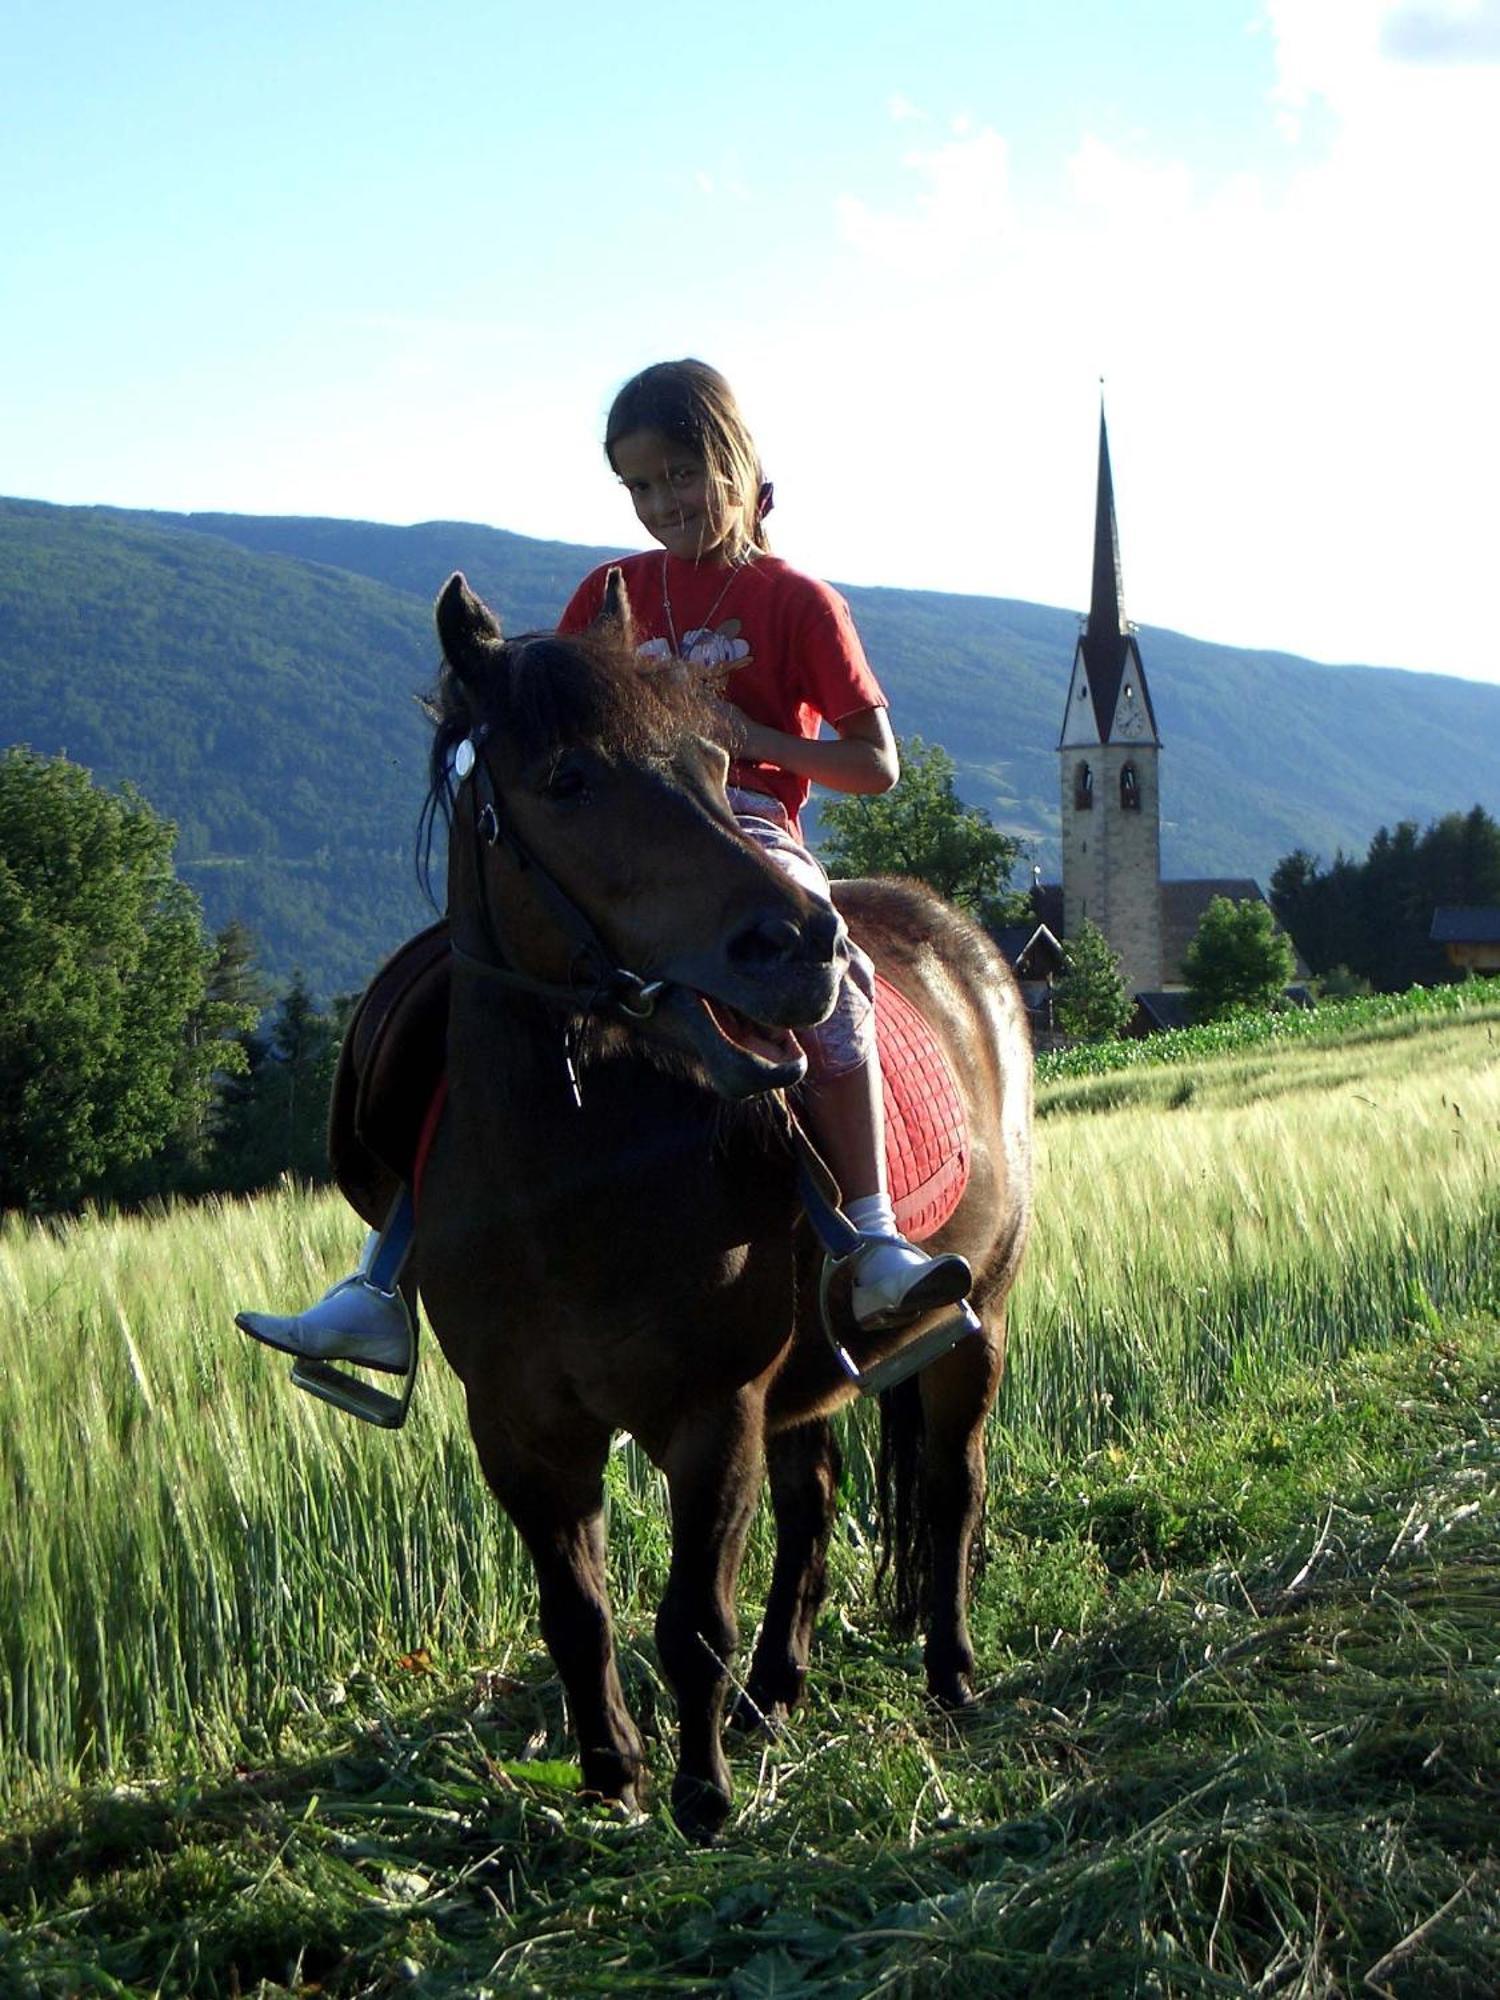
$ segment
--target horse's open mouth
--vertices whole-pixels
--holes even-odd
[[[678,986],[667,990],[655,1016],[661,1028],[673,1028],[678,1039],[689,1047],[702,1065],[711,1088],[729,1099],[745,1099],[799,1084],[806,1073],[807,1059],[788,1029],[760,1023],[721,999],[711,999],[697,988]]]
[[[801,1065],[806,1061],[790,1029],[766,1026],[720,1000],[700,995],[702,1004],[719,1035],[734,1047],[755,1060],[779,1067],[788,1063]]]

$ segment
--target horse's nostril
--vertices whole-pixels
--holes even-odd
[[[796,924],[787,919],[776,917],[763,917],[744,927],[735,937],[730,946],[730,956],[739,962],[749,964],[774,964],[786,961],[798,951],[801,934]]]
[[[822,906],[814,911],[806,926],[806,937],[814,956],[825,962],[834,959],[845,934],[843,920],[831,906]]]

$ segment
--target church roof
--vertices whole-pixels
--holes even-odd
[[[995,942],[1020,979],[1045,977],[1061,970],[1063,965],[1062,946],[1056,934],[1042,921],[1002,927],[994,933]]]
[[[1046,883],[1037,881],[1030,892],[1030,900],[1037,924],[1043,926],[1059,939],[1064,937],[1064,896],[1062,883]]]
[[[1090,608],[1078,648],[1084,660],[1100,742],[1109,742],[1122,681],[1130,676],[1143,703],[1155,741],[1159,736],[1139,650],[1124,609],[1122,573],[1105,416],[1101,400],[1096,511]]]
[[[1134,995],[1137,1013],[1131,1026],[1138,1033],[1161,1032],[1190,1027],[1193,1023],[1188,994],[1182,990],[1162,990],[1158,991],[1143,991]]]
[[[1165,984],[1177,985],[1183,982],[1183,961],[1210,902],[1218,896],[1236,903],[1247,901],[1262,902],[1266,900],[1257,882],[1250,878],[1195,878],[1162,881],[1160,885],[1162,932],[1162,977]]]

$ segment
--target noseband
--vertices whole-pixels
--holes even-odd
[[[453,944],[454,958],[486,977],[579,1013],[605,1015],[637,1023],[649,1019],[668,982],[647,980],[614,962],[594,924],[539,860],[504,810],[481,749],[489,727],[481,723],[455,748],[452,772],[460,784],[473,781],[476,800],[473,827],[475,870],[479,886],[483,933],[490,956],[484,958]],[[494,920],[482,848],[507,848],[519,869],[530,875],[536,891],[572,947],[569,983],[543,981],[507,963]]]

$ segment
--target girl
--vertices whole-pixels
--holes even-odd
[[[584,630],[600,610],[608,568],[621,568],[642,655],[694,665],[724,681],[723,740],[732,757],[728,798],[743,831],[810,892],[831,901],[827,875],[801,840],[798,817],[813,782],[843,793],[882,793],[896,783],[900,764],[885,701],[841,596],[770,554],[764,523],[772,499],[750,433],[724,377],[700,361],[686,360],[650,366],[620,389],[607,418],[604,452],[659,550],[600,567],[584,580],[562,615],[562,632]],[[868,1331],[885,1328],[966,1296],[971,1276],[962,1258],[929,1256],[899,1236],[887,1188],[880,1074],[874,1039],[873,974],[868,957],[853,945],[849,971],[830,1020],[799,1037],[810,1062],[804,1093],[808,1122],[846,1198],[845,1213],[866,1239],[852,1259],[854,1317]],[[820,738],[822,720],[835,734]]]
[[[660,548],[593,571],[576,590],[559,623],[565,634],[588,628],[601,608],[609,567],[621,568],[641,655],[709,672],[722,684],[723,741],[732,758],[728,799],[743,832],[811,893],[831,902],[827,875],[801,840],[798,817],[813,782],[846,793],[883,793],[897,781],[900,764],[885,701],[841,596],[770,554],[763,522],[772,498],[754,444],[727,382],[701,361],[685,360],[650,366],[620,389],[606,421],[605,453],[644,527]],[[810,1063],[804,1089],[807,1120],[845,1196],[845,1214],[864,1239],[849,1259],[854,1317],[867,1332],[886,1329],[966,1296],[971,1272],[957,1255],[930,1257],[898,1234],[886,1179],[881,1084],[874,1034],[873,973],[867,956],[851,944],[849,969],[830,1019],[799,1037]],[[403,1373],[410,1348],[404,1306],[380,1267],[393,1262],[388,1243],[371,1273],[371,1244],[365,1267],[300,1316],[239,1315],[244,1330],[278,1348],[316,1360],[344,1360]]]

